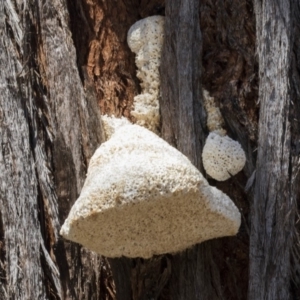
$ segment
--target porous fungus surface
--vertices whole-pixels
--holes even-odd
[[[102,123],[104,132],[105,134],[105,140],[108,140],[114,133],[117,129],[125,125],[131,124],[129,120],[127,118],[123,117],[119,118],[116,118],[113,116],[102,115],[101,118]]]
[[[135,61],[138,69],[137,72],[137,76],[141,82],[142,93],[134,98],[134,109],[131,113],[137,120],[137,124],[141,125],[155,132],[158,132],[159,122],[160,121],[159,108],[160,80],[159,70],[164,33],[164,16],[152,16],[141,20],[132,25],[127,36],[127,41],[130,48],[136,55]]]
[[[227,136],[222,136],[215,132],[211,132],[208,136],[205,143],[202,154],[203,164],[204,168],[208,175],[215,179],[219,181],[224,181],[235,175],[242,170],[245,164],[246,160],[245,154],[241,146],[238,142],[233,140]]]
[[[218,131],[220,135],[225,135],[226,133],[227,132],[223,129],[224,123],[224,121],[219,108],[216,104],[215,99],[209,95],[208,91],[204,90],[203,91],[203,98],[204,104],[207,114],[207,126],[210,132],[214,131]]]
[[[235,235],[240,225],[240,213],[229,197],[217,189],[210,186],[201,174],[186,157],[155,134],[144,128],[137,125],[125,125],[117,130],[110,139],[99,147],[91,159],[86,180],[80,196],[72,208],[70,213],[61,230],[61,234],[67,239],[77,242],[102,255],[109,257],[118,257],[123,256],[148,258],[157,254],[178,252],[197,243],[217,237]]]

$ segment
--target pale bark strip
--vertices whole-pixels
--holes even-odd
[[[250,255],[250,266],[249,299],[257,300],[262,299],[292,299],[291,290],[291,276],[293,267],[290,263],[293,244],[293,237],[297,195],[293,194],[297,191],[294,186],[299,167],[295,163],[292,152],[290,115],[292,107],[291,82],[291,72],[293,41],[292,37],[293,27],[292,13],[294,2],[281,0],[273,1],[268,0],[264,1],[256,0],[255,5],[257,28],[257,49],[259,60],[259,69],[260,87],[259,92],[260,110],[258,151],[255,187],[251,216]]]
[[[63,242],[59,236],[60,225],[79,193],[85,177],[86,166],[92,153],[101,141],[101,131],[100,116],[95,97],[89,85],[85,94],[77,69],[75,51],[69,28],[66,1],[9,1],[0,1],[0,28],[1,32],[0,45],[0,134],[1,145],[0,160],[0,207],[3,224],[7,286],[4,286],[8,299],[99,299],[101,260],[97,255],[82,249],[79,245]]]

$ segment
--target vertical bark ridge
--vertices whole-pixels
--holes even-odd
[[[192,0],[187,1],[166,1],[165,39],[163,49],[161,71],[161,87],[162,99],[161,104],[162,126],[162,135],[164,139],[183,153],[201,170],[201,149],[205,140],[205,124],[204,126],[205,114],[201,99],[202,95],[201,78],[201,56],[202,42],[201,33],[199,25],[199,5],[198,1]]]
[[[165,40],[162,54],[161,79],[162,98],[161,103],[162,127],[162,137],[188,157],[197,168],[202,170],[201,153],[205,139],[205,114],[202,102],[201,74],[202,70],[201,59],[202,39],[199,24],[199,1],[193,0],[184,1],[180,0],[168,0],[166,4]],[[211,253],[211,242],[207,242],[174,256],[172,260],[172,272],[169,286],[171,299],[222,299],[222,293],[219,275],[216,271]]]
[[[299,124],[297,127],[291,116],[300,114],[297,96],[293,90],[293,65],[298,62],[293,59],[293,26],[299,26],[293,18],[293,12],[296,7],[296,1],[266,1],[255,1],[255,6],[257,33],[257,49],[259,61],[259,96],[260,108],[258,150],[256,176],[251,216],[250,255],[250,266],[249,299],[293,299],[291,291],[292,270],[291,257],[294,242],[295,218],[299,188],[294,186],[299,184],[298,172],[299,168],[293,149],[293,137],[299,137]]]
[[[294,240],[291,263],[292,269],[291,269],[293,297],[296,299],[300,299],[300,227],[299,223],[300,191],[300,167],[299,158],[300,148],[299,144],[300,138],[300,123],[299,119],[300,109],[300,42],[297,38],[300,34],[299,19],[300,21],[300,6],[299,2],[293,2],[292,16],[293,28],[292,36],[293,46],[291,77],[291,94],[292,98],[290,119],[291,125],[291,162],[292,170],[290,170],[291,178],[291,200],[294,205],[293,210],[292,217],[296,209],[299,209],[295,215],[294,236]]]
[[[2,31],[0,42],[1,53],[0,60],[0,100],[1,116],[0,137],[1,141],[0,162],[1,185],[0,190],[0,199],[4,231],[4,240],[6,247],[5,257],[7,285],[6,290],[8,299],[33,299],[46,298],[46,292],[43,284],[43,274],[41,266],[39,249],[40,239],[40,233],[37,208],[37,193],[35,167],[30,138],[29,109],[33,96],[32,91],[28,86],[28,77],[24,76],[24,72],[28,71],[24,56],[23,46],[25,33],[24,25],[20,19],[16,9],[12,2],[8,1],[1,5],[1,11],[7,19]]]
[[[0,2],[0,46],[1,50],[0,59],[0,141],[1,148],[0,155],[0,202],[5,250],[4,260],[6,281],[1,280],[8,299],[99,299],[100,293],[99,281],[101,269],[101,260],[96,254],[83,250],[81,246],[62,241],[59,235],[60,225],[79,193],[85,177],[86,165],[90,157],[101,141],[100,113],[97,108],[97,101],[91,92],[86,96],[76,66],[76,57],[68,22],[68,12],[64,1],[38,1],[16,2],[9,0]]]

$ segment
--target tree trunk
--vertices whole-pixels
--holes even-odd
[[[259,97],[260,107],[258,149],[256,168],[256,177],[251,215],[249,299],[294,299],[292,292],[292,275],[297,267],[291,265],[296,233],[295,229],[297,208],[297,200],[299,196],[299,169],[297,145],[300,132],[298,117],[300,113],[299,106],[299,63],[297,59],[299,54],[298,44],[296,37],[299,32],[299,3],[295,1],[267,1],[255,1],[257,32],[257,46],[259,61],[259,74],[260,86]]]
[[[300,83],[299,5],[297,1],[243,0],[126,0],[122,1],[100,0],[80,0],[26,1],[0,0],[0,270],[0,299],[190,299],[254,299],[296,299],[300,297],[299,284],[299,246],[297,222],[297,203],[299,199],[299,157],[300,123]],[[247,162],[243,172],[225,182],[217,182],[209,178],[209,182],[229,195],[242,213],[242,224],[238,236],[209,241],[178,254],[158,256],[149,260],[120,258],[107,260],[74,243],[63,240],[59,235],[59,229],[80,192],[90,157],[102,141],[100,113],[126,117],[135,122],[131,114],[133,97],[141,91],[135,73],[134,55],[130,51],[126,42],[127,31],[133,23],[140,19],[155,14],[166,14],[165,38],[161,70],[161,92],[162,137],[187,156],[202,173],[201,151],[208,133],[201,89],[207,89],[221,110],[228,135],[242,144],[247,156]]]
[[[165,41],[162,56],[161,74],[162,94],[161,106],[162,122],[162,137],[188,157],[195,166],[202,171],[201,152],[205,142],[206,124],[206,114],[203,106],[201,77],[202,69],[202,39],[199,18],[199,0],[173,0],[166,3]],[[222,299],[222,294],[218,272],[214,272],[215,266],[211,251],[211,242],[206,242],[172,257],[172,272],[170,280],[170,298],[175,300],[194,299]]]
[[[100,292],[99,287],[102,279],[101,260],[97,255],[75,244],[64,241],[59,237],[60,226],[79,193],[84,180],[86,166],[91,155],[101,141],[101,128],[96,98],[89,87],[84,91],[75,63],[76,55],[68,25],[68,12],[64,2],[56,1],[47,2],[41,1],[13,2],[9,0],[0,2],[1,29],[0,84],[1,93],[0,102],[0,137],[1,141],[0,162],[1,186],[0,190],[1,224],[1,292],[4,299],[98,299]]]

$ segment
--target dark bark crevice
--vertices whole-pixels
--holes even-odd
[[[108,260],[114,280],[116,289],[116,298],[122,300],[132,300],[163,299],[161,295],[164,288],[166,288],[171,274],[171,256],[168,255],[164,256],[156,256],[147,260],[139,258],[134,259],[124,258],[126,257],[111,259]],[[169,299],[170,295],[168,294],[165,299]]]
[[[300,33],[298,22],[300,18],[300,7],[298,2],[293,2],[292,17],[292,25],[293,31],[291,35],[292,43],[293,47],[291,55],[292,62],[291,63],[291,70],[290,74],[291,78],[291,97],[292,101],[290,111],[290,115],[289,120],[291,124],[291,149],[290,166],[292,167],[290,171],[291,185],[291,194],[293,198],[294,207],[292,208],[295,216],[293,232],[293,243],[291,257],[291,267],[292,265],[291,276],[292,281],[291,283],[292,297],[295,299],[300,299],[300,224],[299,222],[300,218],[299,214],[300,200],[300,174],[299,165],[300,143],[299,145],[300,137],[300,123],[299,119],[300,105],[300,41],[296,38]]]

